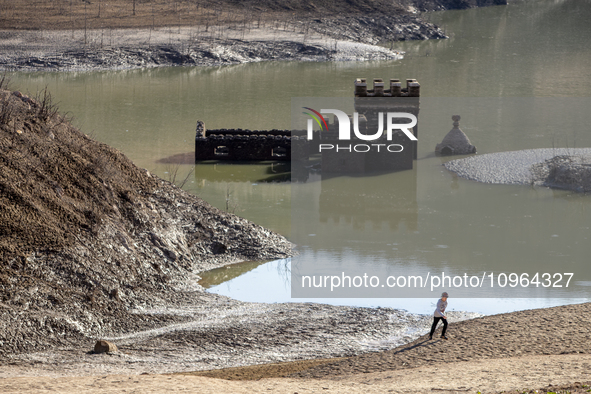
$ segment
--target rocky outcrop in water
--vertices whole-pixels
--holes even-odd
[[[536,165],[532,166],[531,171],[534,175],[536,179],[536,183],[549,187],[587,193],[591,191],[591,156],[569,155],[559,155]]]

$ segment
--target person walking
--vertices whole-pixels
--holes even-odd
[[[431,340],[438,324],[440,320],[443,322],[443,328],[441,338],[447,340],[446,332],[448,324],[446,314],[445,316],[445,311],[447,307],[448,303],[447,304],[448,293],[443,291],[441,298],[437,301],[437,305],[434,314],[434,319],[429,336],[429,340]]]

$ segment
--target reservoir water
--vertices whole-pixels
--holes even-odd
[[[14,73],[12,77],[14,87],[33,93],[47,86],[64,111],[68,111],[82,131],[121,150],[137,164],[164,178],[190,176],[184,188],[221,209],[226,209],[295,240],[302,252],[314,255],[321,264],[362,264],[373,271],[399,264],[425,269],[459,271],[508,270],[518,266],[519,272],[569,272],[569,267],[577,268],[572,286],[553,293],[553,298],[504,298],[502,293],[488,292],[485,299],[456,299],[450,306],[458,310],[491,313],[585,301],[590,298],[591,270],[587,263],[591,249],[591,197],[570,192],[523,186],[481,184],[458,178],[441,167],[444,160],[431,152],[451,127],[451,114],[462,114],[461,127],[478,148],[478,154],[521,149],[563,147],[591,147],[591,133],[591,8],[588,2],[575,0],[512,1],[508,6],[432,13],[426,17],[443,27],[450,39],[394,44],[407,53],[401,61],[312,63],[272,62],[208,68],[172,68],[86,73]],[[203,120],[208,128],[290,128],[291,97],[328,96],[351,97],[354,77],[416,79],[421,83],[420,141],[414,170],[367,178],[367,188],[389,185],[401,193],[405,204],[389,202],[392,214],[378,219],[369,216],[347,220],[355,210],[330,212],[330,218],[324,221],[319,210],[317,222],[292,227],[292,187],[286,165],[264,163],[244,165],[226,164],[173,165],[161,162],[163,158],[192,151],[196,120]],[[290,299],[290,261],[278,261],[264,264],[251,262],[204,275],[204,283],[213,291],[247,301],[282,302]],[[314,301],[349,305],[390,306],[422,313],[431,313],[433,300],[389,298],[355,299],[314,299]],[[349,192],[352,180],[345,177],[306,183],[311,194],[329,189],[336,195]],[[358,245],[344,242],[358,238]]]

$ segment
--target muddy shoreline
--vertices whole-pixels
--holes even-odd
[[[138,309],[135,313],[147,320],[163,314],[170,318],[169,323],[154,325],[154,328],[127,332],[114,332],[103,337],[118,345],[119,352],[110,354],[93,354],[91,350],[94,343],[93,337],[82,341],[78,345],[5,356],[1,358],[3,364],[9,366],[0,370],[0,378],[19,376],[87,376],[105,374],[155,374],[199,371],[273,363],[355,356],[389,350],[410,342],[427,331],[431,323],[431,317],[388,308],[371,308],[343,307],[321,304],[299,303],[266,304],[241,302],[225,297],[199,292],[185,293],[187,304],[162,304],[160,308]],[[473,313],[450,312],[450,322],[481,316]]]
[[[215,66],[265,61],[356,61],[400,59],[402,54],[396,50],[394,41],[417,39],[438,39],[447,38],[443,31],[436,26],[413,15],[396,15],[388,17],[378,15],[374,16],[347,16],[317,19],[311,21],[256,28],[241,28],[229,25],[149,28],[35,31],[25,30],[0,30],[0,71],[92,71],[175,66]],[[390,43],[387,47],[377,44]]]

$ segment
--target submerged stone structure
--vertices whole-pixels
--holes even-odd
[[[231,129],[224,129],[206,130],[203,122],[199,121],[197,127],[197,134],[195,140],[195,161],[208,160],[237,161],[291,161],[291,130],[267,130],[263,131],[255,130]]]
[[[435,151],[442,155],[457,155],[476,154],[476,147],[470,143],[470,141],[466,134],[459,128],[459,122],[461,118],[459,115],[452,115],[453,127],[444,138],[441,143],[436,145]]]
[[[369,136],[379,134],[380,124],[383,132],[374,139],[369,140],[360,138],[351,130],[352,140],[344,141],[339,140],[339,122],[336,115],[333,122],[326,118],[327,130],[313,131],[313,138],[308,140],[308,130],[258,130],[226,129],[206,130],[204,123],[198,120],[195,141],[195,161],[211,160],[226,161],[291,161],[306,162],[313,156],[320,156],[322,171],[328,173],[357,173],[406,170],[413,168],[413,162],[417,157],[417,142],[410,139],[402,130],[394,129],[389,140],[386,130],[386,117],[388,113],[409,113],[418,118],[419,110],[420,84],[414,79],[407,79],[404,89],[399,79],[390,79],[387,89],[383,79],[373,79],[373,89],[368,89],[367,80],[363,78],[355,79],[354,108],[358,116],[358,132]],[[402,117],[392,119],[393,123],[402,124],[409,123],[411,119]],[[418,124],[409,131],[418,138]],[[349,125],[353,129],[354,117],[349,115]],[[321,146],[332,146],[332,149],[320,149]]]
[[[373,80],[373,89],[368,89],[366,78],[355,79],[355,90],[354,107],[359,116],[359,132],[368,135],[375,134],[382,121],[383,133],[377,140],[368,141],[357,138],[353,132],[350,145],[338,140],[338,127],[332,128],[330,132],[322,132],[322,143],[333,144],[342,149],[322,150],[322,171],[336,173],[355,173],[408,170],[413,168],[413,162],[417,157],[417,146],[416,141],[412,141],[400,130],[395,130],[392,134],[392,139],[388,141],[386,131],[386,117],[388,113],[410,113],[418,118],[419,110],[420,84],[414,79],[407,79],[404,89],[399,79],[389,79],[389,89],[385,88],[384,80],[377,78]],[[394,123],[408,123],[410,119],[406,118],[394,118]],[[418,124],[412,128],[412,134],[418,138]],[[371,149],[364,153],[368,145]],[[337,118],[334,123],[338,126]],[[347,150],[347,145],[352,148]],[[350,124],[354,124],[352,118]]]

